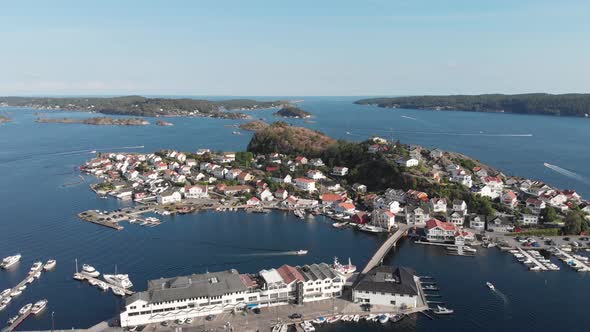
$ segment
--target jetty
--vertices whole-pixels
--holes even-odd
[[[109,287],[109,288],[114,289],[123,293],[128,296],[134,294],[134,292],[130,290],[108,282],[105,280],[103,280],[89,276],[83,273],[77,272],[75,273],[74,274],[74,279],[82,281],[92,281],[97,283],[102,282],[106,283]]]
[[[379,249],[378,249],[362,271],[361,273],[365,274],[378,265],[382,263],[384,259],[387,254],[397,243],[402,237],[402,236],[407,235],[410,226],[404,224],[400,224],[398,230],[387,239]]]
[[[32,314],[32,310],[30,309],[24,313],[18,316],[18,318],[11,324],[7,327],[3,329],[2,328],[2,332],[9,332],[13,331],[25,320]]]
[[[564,251],[557,247],[555,247],[556,255],[556,256],[566,264],[574,269],[579,272],[590,272],[590,267],[584,262],[576,258]]]
[[[125,221],[129,222],[132,220],[140,219],[141,214],[152,212],[156,209],[156,206],[140,205],[139,206],[135,206],[112,211],[87,210],[78,214],[78,217],[84,221],[100,225],[121,231],[124,227],[118,223]]]
[[[41,264],[40,268],[34,269],[31,268],[26,278],[19,283],[14,287],[11,289],[11,293],[18,290],[20,288],[27,285],[27,279],[28,281],[31,277],[33,280],[33,281],[37,279],[34,276],[34,274],[38,272],[42,273],[43,271],[43,265]]]
[[[519,247],[516,249],[519,250],[522,255],[524,256],[533,263],[533,265],[537,267],[536,270],[546,271],[548,270],[546,266],[540,262],[528,252]]]

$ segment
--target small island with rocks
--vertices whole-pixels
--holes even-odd
[[[95,117],[82,119],[70,118],[43,118],[39,117],[41,118],[37,118],[36,122],[41,123],[53,123],[76,124],[99,125],[108,125],[131,126],[140,126],[149,125],[150,123],[144,119],[138,118],[122,118],[100,117]]]
[[[159,126],[171,126],[175,125],[173,123],[161,120],[158,120],[155,124]]]
[[[264,121],[260,120],[254,120],[252,121],[243,123],[239,125],[239,128],[243,130],[251,131],[256,132],[264,129],[270,125]]]
[[[292,118],[311,118],[312,114],[301,109],[295,106],[285,106],[275,113],[274,114],[274,115],[283,117]]]

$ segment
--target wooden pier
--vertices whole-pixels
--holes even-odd
[[[375,267],[383,262],[383,260],[392,247],[394,247],[399,239],[406,234],[410,227],[405,224],[399,224],[399,228],[394,234],[390,236],[376,252],[371,259],[364,268],[361,273],[365,274]]]
[[[134,292],[130,290],[110,283],[104,280],[103,280],[86,275],[86,274],[78,272],[74,274],[74,279],[82,281],[93,281],[97,283],[102,282],[106,283],[111,289],[116,289],[121,292],[122,292],[126,295],[130,295],[134,294]]]

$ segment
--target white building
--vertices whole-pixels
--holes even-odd
[[[348,174],[349,169],[347,167],[343,167],[335,166],[332,171],[332,175],[339,176],[344,176]]]
[[[479,231],[484,231],[485,229],[485,216],[481,216],[480,215],[470,218],[469,227],[474,230]]]
[[[406,221],[408,225],[414,225],[418,224],[418,225],[426,223],[427,220],[430,219],[430,213],[429,208],[425,207],[418,207],[406,206]]]
[[[307,177],[312,179],[315,180],[322,180],[327,178],[325,176],[321,171],[317,170],[309,170],[306,175]]]
[[[380,210],[374,210],[371,219],[370,224],[381,228],[390,231],[395,225],[395,214],[388,210],[382,209]]]
[[[180,202],[182,198],[181,195],[178,191],[172,191],[174,192],[167,191],[169,192],[164,192],[157,195],[156,200],[157,198],[157,203],[162,204],[168,204],[173,203]]]
[[[430,207],[433,212],[438,213],[446,213],[447,211],[447,202],[445,198],[433,198],[431,199],[430,200]]]
[[[415,158],[403,158],[396,160],[396,163],[401,166],[407,167],[411,167],[418,166],[419,162],[419,160]]]
[[[315,181],[311,179],[303,178],[296,178],[295,181],[296,186],[300,189],[302,190],[309,191],[315,191],[316,189],[315,185]]]
[[[455,225],[451,223],[441,221],[437,219],[429,219],[426,223],[426,237],[428,241],[433,242],[454,242],[455,234],[457,230]]]
[[[521,220],[522,224],[527,225],[535,225],[538,223],[538,219],[539,219],[538,215],[524,214],[521,216]]]
[[[194,185],[192,186],[186,186],[185,189],[185,197],[188,198],[207,198],[208,196],[208,187],[205,185]]]
[[[392,307],[400,309],[413,308],[417,306],[418,296],[417,283],[419,280],[412,269],[403,267],[395,268],[391,266],[382,265],[374,268],[364,275],[354,287],[352,297],[354,302],[359,303]]]

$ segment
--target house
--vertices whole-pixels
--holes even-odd
[[[523,214],[521,217],[520,222],[524,225],[534,225],[538,224],[539,216],[537,215],[527,214]]]
[[[470,218],[469,225],[470,228],[477,231],[481,231],[480,232],[485,230],[486,220],[486,216],[477,215],[475,216]]]
[[[402,209],[399,202],[394,200],[390,200],[385,197],[378,197],[373,200],[373,205],[374,209],[384,209],[393,212],[394,214],[399,213]]]
[[[302,156],[297,156],[295,159],[296,164],[302,165],[306,165],[308,163],[308,159],[306,157]]]
[[[321,171],[317,170],[309,170],[306,175],[307,177],[312,179],[315,180],[322,180],[327,178],[325,176]]]
[[[528,198],[526,201],[526,207],[532,211],[532,213],[537,215],[541,213],[541,210],[545,209],[547,204],[543,201],[538,199],[532,198]]]
[[[407,199],[407,195],[405,191],[396,189],[395,189],[390,188],[385,191],[385,197],[390,200],[397,201],[401,204],[402,204],[406,203]]]
[[[442,157],[444,153],[443,152],[443,151],[437,148],[430,152],[430,157],[434,159],[437,159]]]
[[[315,184],[316,182],[314,180],[306,178],[296,178],[295,181],[295,185],[300,189],[306,191],[315,191],[316,189]]]
[[[508,218],[499,216],[495,216],[491,221],[489,221],[487,226],[488,230],[490,230],[494,232],[503,233],[513,232],[514,230],[514,224]]]
[[[478,166],[476,167],[474,167],[473,170],[472,170],[475,175],[480,178],[484,178],[488,176],[488,174],[486,170]]]
[[[181,152],[182,153],[179,153],[176,157],[176,161],[177,159],[180,163],[184,163],[185,162],[187,158],[186,154],[185,154]]]
[[[269,178],[272,179],[270,180],[276,183],[291,183],[292,179],[291,175],[289,174],[288,174],[284,176],[273,177]]]
[[[354,214],[356,209],[354,204],[347,202],[344,202],[336,204],[335,209],[336,212],[350,215]]]
[[[479,195],[483,197],[489,197],[490,199],[494,199],[499,197],[500,196],[500,192],[495,190],[494,188],[487,185],[483,185],[476,188],[473,188],[472,191]]]
[[[376,226],[389,231],[395,226],[395,214],[388,210],[382,209],[374,210],[372,216],[371,221],[371,225]]]
[[[271,191],[267,188],[258,193],[258,198],[262,201],[270,201],[274,200],[274,196]]]
[[[182,184],[186,182],[186,178],[185,175],[174,173],[170,180],[175,183]]]
[[[185,190],[184,194],[186,198],[207,198],[208,196],[208,187],[205,185],[193,185],[191,186],[185,186]]]
[[[441,221],[433,218],[426,221],[426,226],[425,230],[426,234],[426,239],[430,242],[454,242],[455,234],[457,230],[455,225],[451,223]]]
[[[315,167],[321,167],[325,166],[324,162],[319,158],[315,158],[309,161],[310,164]]]
[[[329,193],[325,193],[320,196],[321,203],[325,206],[331,206],[335,204],[346,200],[346,197],[339,194]]]
[[[409,154],[410,158],[419,161],[422,159],[421,151],[422,151],[421,147],[418,146],[410,149]],[[407,167],[412,167],[410,166],[409,166]]]
[[[255,178],[251,173],[247,172],[243,172],[239,174],[237,178],[238,182],[242,184],[245,184],[254,180]]]
[[[419,280],[412,269],[404,267],[395,268],[391,266],[382,265],[374,268],[364,275],[359,276],[360,280],[354,285],[352,293],[352,300],[356,303],[373,305],[389,307],[401,309],[415,308],[417,306],[419,294],[417,284]]]
[[[409,158],[401,158],[396,160],[396,162],[399,166],[410,167],[418,166],[419,162],[419,160],[415,158],[411,157]]]
[[[246,204],[249,206],[258,206],[260,204],[260,200],[256,197],[252,197],[246,201]]]
[[[430,200],[430,206],[431,210],[435,213],[446,213],[447,211],[447,202],[445,198],[433,198],[431,199]]]
[[[453,211],[461,212],[464,214],[468,213],[467,212],[467,205],[465,201],[463,200],[454,200],[453,203]]]
[[[182,166],[181,166],[179,170],[179,173],[185,175],[189,175],[191,172],[191,167],[186,165]]]
[[[421,225],[425,224],[428,219],[430,219],[430,211],[428,207],[424,206],[425,207],[419,206],[406,206],[405,210],[406,218],[406,223],[409,225]]]
[[[366,193],[367,191],[367,186],[363,184],[358,183],[354,183],[352,187],[352,189],[358,193]]]
[[[284,189],[280,188],[279,189],[278,188],[274,194],[274,196],[278,199],[283,200],[287,198],[288,196],[288,191]]]
[[[427,202],[428,200],[428,195],[427,193],[411,189],[409,189],[406,193],[407,201],[412,202],[417,204],[423,202]]]
[[[187,159],[185,163],[186,166],[193,167],[197,166],[197,161],[194,159]]]
[[[182,198],[180,193],[177,191],[168,191],[160,193],[156,197],[157,203],[162,204],[168,204],[173,203],[180,202]]]
[[[197,155],[201,156],[206,154],[210,154],[210,149],[198,149],[196,152]]]
[[[239,185],[233,186],[217,185],[218,191],[219,191],[227,195],[233,195],[246,193],[250,193],[253,189],[253,188],[247,185]]]
[[[354,213],[351,218],[352,221],[358,224],[364,224],[369,223],[371,219],[370,215],[366,212],[362,211],[357,211],[359,212]]]
[[[508,190],[502,194],[501,199],[502,204],[511,208],[515,208],[518,204],[517,195],[512,190]]]
[[[168,169],[168,165],[164,162],[157,162],[155,165],[155,169],[158,171],[163,171],[167,169]]]
[[[465,219],[465,213],[463,212],[457,211],[453,211],[449,217],[448,219],[450,219],[448,221],[458,227],[462,227],[464,225]]]
[[[349,169],[347,167],[335,166],[337,167],[333,167],[332,172],[331,174],[337,176],[344,176],[348,174]]]
[[[242,170],[237,168],[232,168],[225,174],[225,178],[229,180],[237,180],[239,175],[242,173]]]
[[[498,177],[486,176],[482,178],[482,183],[490,187],[492,191],[501,191],[503,188],[503,183],[502,179]]]

